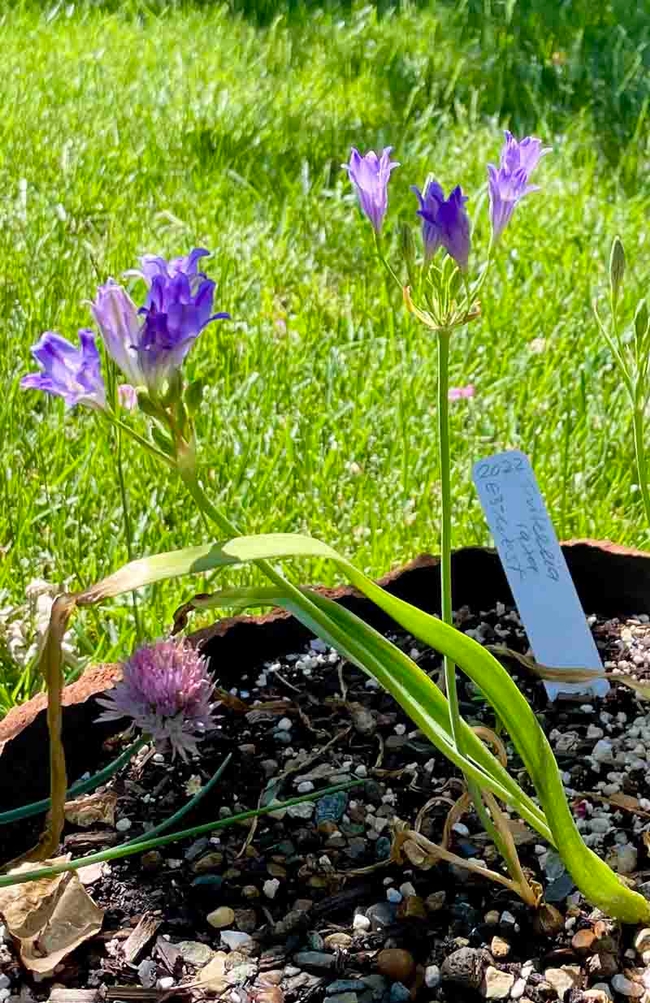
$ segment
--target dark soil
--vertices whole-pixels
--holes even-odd
[[[634,946],[635,930],[615,927],[583,901],[556,855],[523,825],[517,832],[521,862],[554,908],[536,911],[524,905],[511,891],[445,862],[427,869],[389,862],[396,819],[414,826],[440,844],[446,816],[463,789],[461,777],[412,724],[388,694],[317,641],[307,651],[292,654],[240,677],[235,664],[218,666],[218,682],[232,697],[220,708],[218,729],[202,744],[200,757],[185,765],[144,749],[109,786],[117,795],[116,826],[67,827],[62,849],[78,856],[134,838],[169,817],[212,775],[229,752],[233,758],[219,783],[181,823],[182,829],[298,794],[357,777],[363,786],[250,823],[108,864],[91,876],[88,891],[105,912],[102,932],[70,955],[54,974],[53,1003],[74,1003],[76,989],[97,989],[97,999],[165,998],[180,992],[201,996],[196,974],[205,962],[196,943],[227,953],[222,994],[233,1003],[331,999],[332,1003],[391,1003],[409,999],[456,1001],[507,997],[540,1003],[563,996],[574,1003],[593,986],[619,990],[626,975],[639,983],[627,995],[641,997],[649,944]],[[628,688],[614,684],[607,699],[561,698],[550,705],[542,684],[508,663],[554,747],[575,815],[590,845],[642,888],[650,873],[644,836],[650,828],[650,709]],[[594,634],[608,668],[650,676],[650,630],[647,617],[594,622]],[[501,607],[478,615],[463,609],[457,617],[461,628],[484,642],[527,652],[527,642],[516,613]],[[0,968],[11,982],[0,987],[0,1000],[48,999],[53,980],[35,982],[20,965],[12,943],[0,944]],[[500,864],[472,810],[458,820],[449,848],[461,858],[482,861],[498,871]],[[6,860],[30,844],[40,828],[41,818],[1,829],[0,854]],[[494,715],[471,684],[460,681],[461,710],[468,722],[497,728]],[[440,671],[439,656],[403,635],[396,640],[435,679]],[[251,935],[232,952],[206,918],[220,908],[228,930]],[[123,946],[141,921],[152,932],[135,956]],[[526,777],[511,748],[509,766],[525,786]],[[117,754],[120,739],[106,748],[106,762]]]

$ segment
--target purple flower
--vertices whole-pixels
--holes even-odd
[[[112,280],[99,288],[92,310],[109,353],[132,385],[145,387],[156,394],[163,384],[182,364],[193,343],[204,328],[213,320],[230,318],[228,313],[212,313],[215,284],[197,269],[198,261],[209,253],[203,249],[196,249],[186,256],[168,261],[155,255],[144,255],[141,270],[127,274],[138,275],[146,282],[148,289],[145,305],[138,310],[124,289]]]
[[[526,137],[519,143],[509,131],[505,131],[505,142],[501,152],[500,165],[498,169],[492,164],[488,164],[490,213],[495,243],[508,223],[519,200],[527,194],[539,190],[539,186],[529,184],[530,176],[542,157],[549,152],[552,148],[542,148],[541,140],[533,137]]]
[[[124,665],[122,678],[106,697],[97,701],[105,710],[98,720],[120,720],[128,716],[142,732],[150,736],[161,751],[171,746],[172,753],[186,760],[188,755],[197,752],[197,742],[214,726],[212,697],[214,686],[209,677],[206,660],[186,641],[161,641],[139,648]]]
[[[357,191],[361,207],[363,211],[370,221],[377,235],[380,231],[387,208],[387,188],[391,171],[400,164],[390,161],[391,147],[385,148],[379,159],[373,150],[362,157],[354,146],[351,151],[349,164],[342,165],[348,172],[351,180]]]
[[[79,333],[80,349],[55,332],[45,332],[31,350],[42,371],[23,376],[20,386],[25,389],[38,389],[63,398],[68,408],[81,404],[98,409],[104,409],[106,404],[105,388],[101,372],[101,363],[93,332],[83,328]]]
[[[440,245],[444,247],[463,272],[467,269],[470,246],[470,232],[469,219],[464,207],[468,197],[463,195],[461,187],[456,186],[445,201],[443,188],[432,178],[428,178],[423,194],[416,186],[411,186],[421,206],[417,213],[423,220],[422,232],[426,260],[429,261]]]

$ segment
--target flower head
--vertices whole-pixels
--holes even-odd
[[[81,404],[101,410],[106,406],[106,393],[101,371],[101,362],[93,332],[83,328],[79,333],[80,348],[76,347],[60,335],[49,331],[44,333],[32,348],[32,354],[40,367],[41,372],[29,374],[22,378],[20,386],[25,389],[38,389],[63,398],[68,408]]]
[[[460,186],[456,186],[445,201],[443,188],[432,178],[428,178],[423,194],[417,186],[411,186],[420,204],[418,215],[423,219],[422,232],[426,259],[430,260],[440,245],[444,247],[463,272],[467,269],[470,246],[470,231],[469,220],[464,206],[467,201]]]
[[[552,149],[542,147],[541,140],[528,136],[519,143],[509,131],[505,131],[505,142],[501,152],[500,166],[488,165],[490,212],[494,241],[498,240],[501,234],[508,223],[519,200],[527,194],[539,190],[539,186],[529,184],[530,176],[542,157]]]
[[[384,148],[380,158],[373,150],[361,157],[357,149],[352,147],[349,163],[341,166],[348,171],[351,180],[357,191],[362,210],[370,221],[377,235],[380,231],[387,208],[387,188],[391,172],[399,163],[390,161],[391,147]]]
[[[215,284],[197,269],[199,260],[210,253],[203,249],[195,249],[186,256],[170,260],[147,254],[141,260],[142,269],[127,274],[141,276],[148,288],[145,304],[139,310],[125,290],[111,279],[99,289],[92,310],[109,354],[133,386],[143,386],[156,393],[182,364],[194,341],[209,323],[218,319],[230,319],[227,313],[212,313]]]
[[[455,402],[459,400],[473,398],[475,394],[475,388],[473,384],[469,384],[463,387],[451,387],[448,391],[448,400],[451,402]]]
[[[137,649],[123,667],[123,677],[104,699],[97,700],[106,709],[98,720],[119,720],[129,716],[138,728],[152,737],[159,749],[171,746],[173,755],[179,754],[182,759],[197,751],[197,743],[214,725],[212,714],[214,706],[211,699],[214,687],[208,676],[206,660],[186,640],[157,642]]]

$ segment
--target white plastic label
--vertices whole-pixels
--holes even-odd
[[[521,451],[511,450],[478,461],[473,468],[473,479],[524,627],[537,662],[558,668],[590,668],[602,671],[602,663],[528,458]],[[606,679],[596,679],[591,683],[545,682],[548,697],[552,700],[561,692],[586,693],[604,697],[610,687]]]

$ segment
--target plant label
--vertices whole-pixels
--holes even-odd
[[[519,613],[537,662],[557,668],[574,668],[602,670],[602,663],[528,458],[519,450],[510,450],[480,460],[473,466],[473,480]],[[600,678],[592,682],[564,683],[544,681],[549,699],[554,700],[559,692],[588,693],[603,697],[609,690],[608,680]]]

